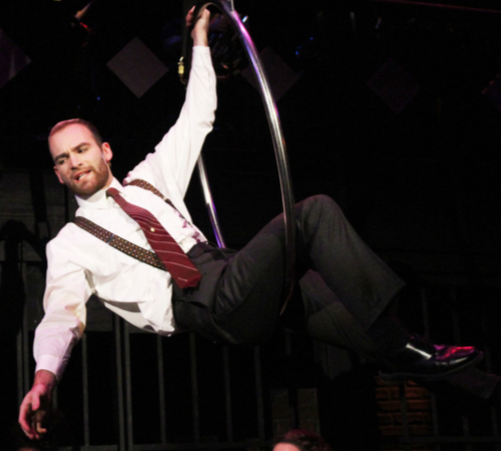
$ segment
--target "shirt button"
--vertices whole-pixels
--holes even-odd
[[[155,228],[150,228],[151,233],[152,232],[155,232]]]

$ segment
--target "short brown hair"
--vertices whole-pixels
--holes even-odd
[[[56,123],[52,128],[49,134],[48,139],[49,139],[56,133],[62,130],[68,126],[75,124],[79,124],[85,126],[92,134],[97,144],[100,146],[103,144],[103,140],[101,134],[96,126],[92,123],[86,120],[79,118],[75,118]]]
[[[293,445],[297,447],[301,451],[333,451],[329,444],[319,435],[309,430],[303,429],[293,429],[274,440],[274,446],[275,446],[281,443]]]

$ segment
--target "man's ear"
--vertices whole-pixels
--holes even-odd
[[[61,184],[65,184],[65,183],[60,175],[58,171],[57,166],[54,166],[53,168],[56,175],[58,179]]]
[[[111,147],[108,142],[104,142],[101,147],[101,149],[102,151],[106,162],[109,164],[113,156],[113,151],[112,153]]]

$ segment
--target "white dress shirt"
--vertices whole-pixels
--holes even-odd
[[[106,307],[137,327],[164,335],[171,335],[176,329],[172,311],[172,281],[169,273],[146,264],[119,251],[72,223],[68,223],[47,246],[48,269],[44,302],[45,315],[35,333],[34,354],[37,365],[36,370],[46,369],[61,377],[74,344],[82,335],[86,321],[86,301],[95,294]],[[208,47],[194,47],[192,65],[185,101],[178,120],[150,155],[127,175],[126,180],[143,179],[150,183],[171,200],[177,211],[152,192],[136,186],[124,187],[114,178],[112,184],[128,202],[147,208],[160,222],[186,252],[199,241],[206,241],[201,232],[190,223],[191,219],[183,200],[195,165],[206,136],[211,130],[216,106],[215,76]],[[79,208],[75,214],[89,219],[115,234],[146,249],[152,250],[139,225],[125,213],[102,189],[86,200],[76,196]]]

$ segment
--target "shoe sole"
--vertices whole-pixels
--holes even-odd
[[[472,360],[468,362],[461,366],[447,372],[434,375],[414,373],[411,372],[407,373],[404,372],[400,373],[384,373],[380,371],[379,374],[383,382],[393,383],[398,382],[404,382],[410,379],[418,382],[421,381],[435,381],[445,379],[450,376],[466,369],[479,363],[483,359],[484,355],[482,351],[479,351],[479,354]]]

